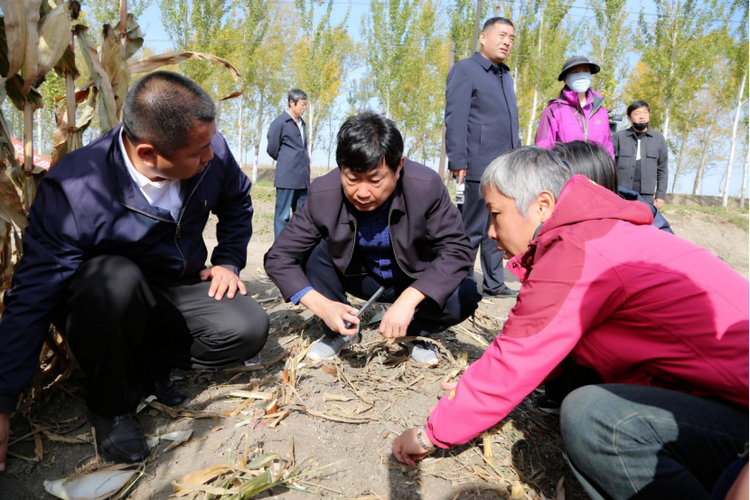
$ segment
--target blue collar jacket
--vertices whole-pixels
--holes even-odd
[[[217,214],[217,245],[212,254],[211,263],[242,269],[246,263],[247,247],[252,231],[253,208],[249,194],[251,183],[236,162],[222,136],[216,133],[211,143],[214,157],[200,174],[181,183],[183,205],[177,221],[168,211],[150,206],[127,172],[118,141],[121,126],[117,127],[86,147],[66,155],[43,179],[31,208],[30,221],[23,238],[24,255],[3,300],[6,308],[0,321],[0,413],[14,410],[17,396],[27,385],[36,367],[40,348],[54,311],[62,301],[70,279],[85,261],[99,255],[118,255],[128,258],[138,265],[150,280],[166,281],[196,277],[206,264],[207,250],[202,234],[210,212]]]
[[[307,148],[307,127],[305,121],[300,117],[302,132],[291,115],[286,110],[272,122],[267,133],[267,153],[277,162],[274,186],[278,188],[291,189],[307,189],[310,184],[310,159]]]

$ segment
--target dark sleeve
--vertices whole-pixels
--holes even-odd
[[[212,254],[211,261],[213,265],[235,266],[239,271],[245,267],[247,256],[247,247],[252,234],[252,225],[253,209],[250,194],[251,182],[236,162],[225,140],[221,138],[220,150],[214,153],[220,155],[225,173],[222,180],[221,191],[218,202],[213,211],[218,217],[216,232],[218,243]]]
[[[657,185],[655,199],[665,199],[668,182],[668,147],[666,141],[662,135],[661,140],[661,144],[659,151],[657,170]]]
[[[322,235],[314,221],[311,212],[311,204],[315,203],[314,193],[294,215],[264,257],[264,265],[266,273],[279,289],[287,302],[297,292],[311,285],[304,272],[302,266],[312,251],[322,239]]]
[[[275,119],[270,126],[267,135],[267,152],[272,159],[277,160],[278,155],[281,144],[281,136],[283,123],[281,120]]]
[[[468,237],[465,232],[461,215],[457,208],[452,204],[447,190],[439,177],[435,177],[429,192],[440,193],[426,215],[426,237],[436,256],[423,273],[411,286],[429,297],[442,307],[448,298],[468,274],[473,264],[474,251]]]
[[[467,135],[469,112],[470,114],[472,86],[462,64],[454,65],[448,75],[446,86],[446,103],[445,114],[446,136],[446,153],[450,161],[449,168],[454,171],[468,168],[467,159]]]
[[[41,345],[52,321],[53,313],[61,302],[70,279],[83,262],[82,239],[75,217],[67,198],[57,182],[46,179],[41,183],[35,200],[31,208],[30,223],[23,236],[23,256],[12,280],[12,285],[3,298],[5,309],[0,320],[0,413],[13,412],[15,408],[18,396],[28,385],[37,367]]]
[[[619,132],[615,132],[612,136],[613,149],[614,153],[614,157],[615,165],[617,165],[617,163],[619,156]]]

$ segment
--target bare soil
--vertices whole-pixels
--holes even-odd
[[[126,496],[133,499],[165,498],[174,492],[173,483],[188,474],[218,464],[233,464],[264,452],[293,458],[311,474],[296,485],[309,490],[304,492],[280,486],[260,495],[294,499],[318,495],[335,498],[426,499],[518,499],[556,498],[558,482],[564,478],[565,499],[587,498],[563,461],[557,418],[538,411],[531,395],[483,439],[446,451],[438,451],[413,468],[396,463],[390,452],[391,443],[404,429],[422,424],[442,393],[439,382],[452,377],[466,364],[461,358],[464,352],[469,363],[483,354],[482,340],[489,342],[500,330],[515,300],[499,299],[481,302],[475,322],[469,321],[438,336],[443,360],[436,368],[424,368],[411,363],[405,349],[398,345],[384,345],[373,324],[364,329],[364,342],[345,354],[339,362],[311,365],[301,362],[289,377],[295,388],[290,392],[284,381],[285,368],[290,368],[290,361],[282,359],[264,369],[245,372],[184,372],[177,383],[192,396],[188,409],[212,414],[214,418],[171,417],[149,406],[139,414],[146,433],[158,435],[177,430],[194,430],[190,441],[166,452],[167,442],[156,446],[143,474]],[[12,420],[11,452],[27,458],[10,457],[6,473],[0,473],[0,499],[35,499],[52,498],[44,491],[43,480],[66,477],[95,458],[85,422],[81,374],[47,388],[27,413],[17,413]],[[262,258],[272,241],[273,188],[260,184],[253,188],[255,233],[248,249],[248,265],[241,275],[250,285],[252,295],[261,300],[271,319],[271,334],[261,356],[265,364],[290,351],[292,359],[321,334],[317,320],[306,309],[283,303],[276,288],[262,271]],[[747,277],[748,273],[748,232],[704,214],[665,213],[678,234],[708,248]],[[228,394],[239,389],[287,397],[289,413],[280,420],[262,418],[268,401],[261,400],[240,406],[244,400]],[[213,219],[205,233],[210,246],[215,244]],[[60,435],[89,443],[71,444],[58,440]],[[39,429],[47,429],[40,441],[27,434]],[[378,306],[365,316],[369,320],[382,309]]]

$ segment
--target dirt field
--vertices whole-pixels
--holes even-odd
[[[334,363],[312,366],[303,360],[305,346],[320,336],[319,326],[306,309],[281,303],[277,290],[262,272],[262,257],[272,241],[273,189],[264,181],[254,187],[255,234],[248,249],[248,264],[241,276],[251,284],[251,293],[263,302],[271,320],[271,336],[261,355],[267,369],[243,372],[185,372],[178,383],[192,398],[187,414],[174,415],[149,406],[139,414],[147,433],[157,435],[180,430],[193,430],[190,440],[168,451],[168,442],[157,444],[143,474],[126,496],[133,499],[165,498],[174,492],[173,482],[186,482],[185,475],[213,466],[247,463],[263,453],[280,454],[288,471],[295,467],[303,476],[290,488],[280,486],[260,495],[294,499],[320,495],[333,498],[448,499],[556,499],[561,479],[567,499],[586,498],[563,462],[556,418],[539,411],[530,397],[485,437],[469,444],[430,456],[416,468],[404,467],[393,459],[389,449],[394,438],[407,428],[423,423],[441,394],[440,381],[450,379],[483,352],[483,345],[500,331],[514,300],[502,299],[482,302],[475,323],[468,321],[436,338],[443,348],[441,364],[431,370],[414,365],[399,345],[385,345],[372,324],[364,331],[364,342]],[[7,473],[0,473],[0,499],[52,498],[44,491],[43,480],[67,477],[95,458],[85,422],[80,375],[45,390],[27,415],[16,414],[12,421],[11,452],[24,458],[9,457]],[[748,277],[748,232],[709,213],[666,209],[666,215],[679,235],[711,250]],[[277,400],[278,411],[265,415],[269,399],[247,399],[230,395],[231,391],[253,391],[255,396]],[[213,245],[213,220],[205,234]],[[380,305],[365,316],[368,320],[381,310]]]

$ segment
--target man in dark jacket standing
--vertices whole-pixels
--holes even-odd
[[[613,141],[618,180],[618,184],[638,193],[660,210],[664,204],[668,181],[668,150],[666,142],[662,134],[649,128],[650,108],[646,101],[635,101],[627,109],[627,115],[632,127],[618,132],[613,136]]]
[[[95,432],[99,454],[114,462],[140,462],[150,453],[134,412],[143,395],[154,394],[159,402],[171,406],[184,404],[188,396],[168,379],[170,368],[213,368],[249,359],[262,349],[268,333],[268,315],[247,293],[237,273],[245,266],[253,212],[249,180],[236,163],[223,137],[216,132],[214,102],[197,84],[178,74],[161,71],[144,76],[129,91],[123,107],[123,123],[92,143],[65,156],[42,180],[23,239],[24,254],[3,302],[6,308],[0,322],[0,468],[4,470],[8,431],[8,413],[14,411],[18,396],[34,374],[43,340],[51,322],[63,331],[87,379],[87,417]],[[212,266],[206,267],[207,249],[202,236],[210,211],[217,215],[217,244],[211,256]]]
[[[447,77],[445,121],[446,127],[446,147],[450,170],[456,174],[459,184],[465,180],[465,200],[462,214],[467,233],[476,252],[481,245],[481,264],[483,276],[483,296],[515,296],[516,292],[504,285],[503,254],[487,235],[490,222],[484,199],[479,190],[479,182],[485,169],[489,163],[506,151],[520,146],[517,104],[509,68],[503,63],[512,48],[515,36],[512,22],[499,16],[487,20],[480,35],[481,50],[470,58],[456,63]]]
[[[307,133],[306,124],[302,117],[306,110],[307,96],[301,89],[292,89],[288,95],[288,108],[270,124],[267,136],[267,153],[277,162],[274,185],[276,189],[276,204],[274,220],[274,235],[276,239],[289,221],[290,217],[290,209],[293,214],[300,208],[307,198],[308,189],[310,184],[310,159],[307,147]]]
[[[460,322],[473,313],[480,298],[474,281],[469,275],[474,253],[466,236],[458,209],[454,206],[440,178],[433,170],[403,157],[403,139],[392,120],[367,111],[349,118],[338,132],[336,158],[339,168],[312,183],[309,198],[265,256],[265,270],[287,300],[305,305],[323,320],[325,336],[308,351],[308,358],[315,360],[334,357],[359,339],[357,312],[346,300],[346,292],[367,300],[382,285],[385,289],[380,301],[393,303],[381,320],[379,331],[385,337],[428,336]],[[436,364],[438,359],[432,344],[420,342],[411,345],[411,357],[419,363]]]

